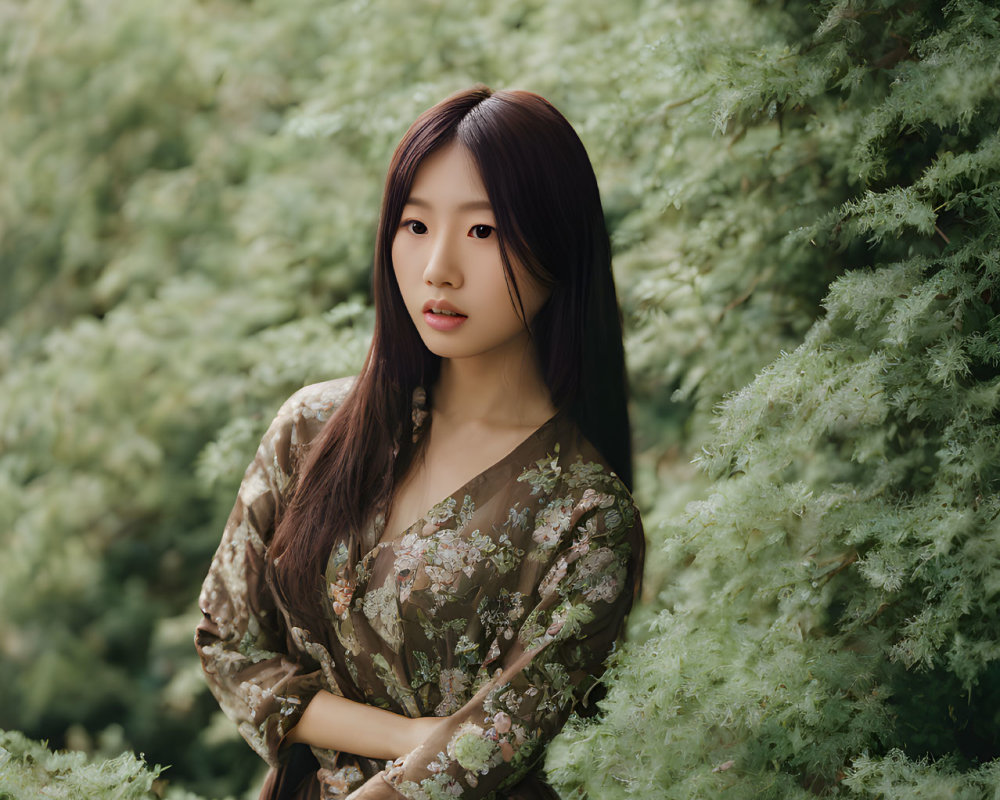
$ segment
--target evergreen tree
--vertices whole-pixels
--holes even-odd
[[[757,254],[777,274],[808,262],[840,272],[823,301],[824,312],[796,349],[781,356],[720,404],[713,433],[698,459],[712,482],[703,498],[665,528],[664,608],[648,623],[648,638],[619,656],[604,721],[563,738],[548,760],[566,796],[683,798],[852,796],[861,798],[994,797],[1000,776],[1000,507],[996,492],[1000,475],[1000,315],[1000,12],[993,4],[957,1],[948,3],[844,2],[758,4],[780,38],[716,64],[715,122],[730,137],[769,131],[782,164],[763,176],[734,152],[727,173],[750,174],[742,194],[771,193],[777,181],[802,198],[781,235]],[[717,217],[752,223],[735,192],[719,199]]]

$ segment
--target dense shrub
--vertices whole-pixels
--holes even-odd
[[[721,196],[711,218],[731,219],[733,232],[770,239],[752,255],[783,281],[799,282],[800,270],[840,274],[823,299],[823,313],[792,352],[784,352],[744,387],[726,395],[698,459],[712,482],[702,497],[661,529],[665,551],[662,610],[648,621],[647,639],[619,657],[605,721],[565,736],[548,761],[568,796],[705,798],[841,796],[883,798],[994,796],[1000,765],[1000,536],[998,403],[1000,398],[1000,12],[986,3],[839,3],[823,3],[820,18],[793,4],[757,6],[776,37],[716,63],[715,120],[733,138],[756,136],[770,149],[760,160],[734,150],[720,172],[744,181]],[[778,196],[788,203],[783,222],[761,227],[742,204],[758,193],[772,210]],[[668,313],[663,326],[677,330],[675,315]]]
[[[596,164],[612,234],[627,326],[639,450],[639,492],[651,545],[645,592],[600,722],[578,725],[553,748],[548,765],[566,796],[716,797],[725,786],[733,797],[980,795],[995,777],[998,745],[1000,546],[996,524],[1000,114],[999,12],[989,3],[874,0],[662,2],[358,2],[31,0],[0,8],[0,472],[0,727],[104,755],[131,748],[172,766],[166,777],[208,796],[250,792],[258,763],[206,693],[190,643],[197,591],[243,469],[276,405],[297,385],[357,370],[371,329],[368,274],[382,173],[395,142],[418,110],[473,81],[534,89],[551,98],[579,129]],[[125,758],[138,786],[150,775]]]

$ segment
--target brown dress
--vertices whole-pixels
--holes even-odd
[[[342,544],[329,555],[319,625],[292,618],[264,584],[265,561],[278,501],[299,462],[296,451],[313,439],[350,389],[349,378],[305,387],[283,404],[248,469],[199,599],[204,616],[195,637],[209,686],[248,743],[272,766],[262,798],[493,798],[524,799],[556,796],[537,775],[547,742],[556,735],[572,711],[586,712],[589,697],[622,630],[640,568],[642,525],[628,491],[567,416],[558,413],[503,458],[429,510],[398,539],[379,544],[384,515],[376,513],[362,558],[352,571]],[[314,694],[321,689],[409,716],[449,716],[449,724],[408,755],[388,764],[342,752],[281,743]]]

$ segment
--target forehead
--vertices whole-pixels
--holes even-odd
[[[407,202],[411,204],[445,208],[457,208],[463,206],[482,208],[489,208],[488,196],[476,165],[467,149],[458,142],[452,142],[427,156],[417,169]]]

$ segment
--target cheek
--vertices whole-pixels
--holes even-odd
[[[523,271],[518,271],[518,286],[528,323],[530,324],[534,317],[546,302],[551,294],[551,289],[544,287]]]
[[[525,303],[527,312],[532,318],[538,313],[548,300],[551,294],[551,289],[534,284],[528,290],[529,294]]]

